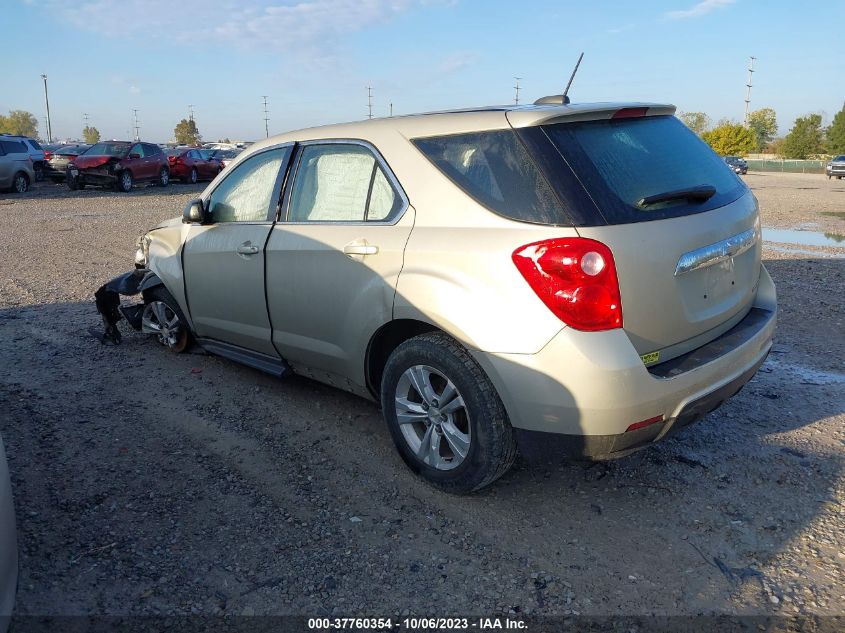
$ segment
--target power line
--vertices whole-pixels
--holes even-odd
[[[265,136],[267,139],[269,136],[269,119],[267,105],[267,100],[268,96],[262,96],[264,104],[264,108]]]
[[[519,83],[522,78],[520,77],[513,77],[516,81],[514,88],[515,90],[515,97],[514,101],[515,105],[519,105],[519,97],[520,85]]]
[[[749,109],[752,86],[752,81],[754,69],[754,61],[757,59],[753,56],[750,56],[750,64],[748,70],[749,73],[747,87],[747,92],[745,102],[745,112],[744,123],[746,126],[748,125]]]

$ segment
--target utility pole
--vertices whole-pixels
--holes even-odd
[[[513,77],[516,81],[514,88],[515,88],[515,97],[514,101],[515,105],[519,105],[519,97],[520,85],[519,83],[522,78],[520,77]]]
[[[264,104],[264,111],[265,133],[265,137],[269,139],[269,119],[267,105],[267,100],[268,96],[262,96]]]
[[[372,119],[373,118],[372,111],[372,90],[371,86],[367,86],[368,96],[368,119]]]
[[[393,104],[391,101],[389,105],[389,110],[390,114],[388,115],[391,117],[393,117]]]
[[[747,92],[745,102],[745,110],[744,125],[748,126],[749,109],[752,85],[752,81],[754,69],[754,62],[756,59],[754,56],[750,56],[750,64],[748,69],[749,75],[748,74]]]
[[[134,140],[139,142],[140,138],[139,129],[140,131],[139,122],[137,116],[138,109],[133,109],[133,118]]]
[[[194,120],[194,116],[193,109],[194,108],[193,104],[189,104],[189,109],[190,113],[189,116],[189,120],[192,121]]]
[[[44,87],[46,110],[46,117],[47,135],[47,139],[48,143],[52,143],[52,135],[50,114],[48,94],[47,81],[47,74],[41,74],[44,83]]]

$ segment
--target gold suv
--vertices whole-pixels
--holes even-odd
[[[509,469],[519,447],[537,442],[583,457],[610,459],[648,445],[701,418],[739,390],[767,357],[775,325],[776,294],[761,257],[758,205],[750,190],[711,150],[673,116],[674,106],[634,103],[496,107],[391,118],[303,130],[269,138],[244,152],[176,219],[153,229],[140,240],[135,271],[108,283],[97,295],[110,334],[120,316],[117,294],[143,294],[144,304],[122,311],[132,324],[178,352],[194,341],[209,351],[279,375],[292,371],[379,402],[400,455],[415,472],[442,489],[463,494],[488,485]]]

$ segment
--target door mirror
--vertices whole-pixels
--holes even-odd
[[[202,199],[198,199],[192,201],[187,204],[183,212],[183,223],[192,224],[204,224],[207,222],[208,218]]]
[[[128,157],[130,159],[138,159],[140,158],[140,154],[138,153],[133,153],[135,152],[131,153],[130,153]]]

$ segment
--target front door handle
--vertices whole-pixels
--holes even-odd
[[[347,255],[373,255],[378,253],[378,246],[368,244],[365,242],[362,243],[358,242],[353,242],[344,246],[343,252]]]
[[[237,249],[238,254],[248,255],[252,255],[257,254],[260,250],[258,246],[251,245],[250,243],[246,243],[240,245]]]

